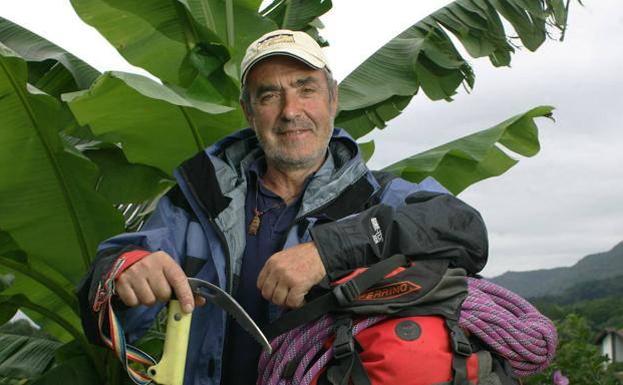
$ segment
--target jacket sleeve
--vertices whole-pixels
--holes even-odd
[[[184,254],[186,230],[189,222],[189,215],[185,210],[172,204],[168,196],[161,198],[155,211],[139,232],[121,234],[105,241],[99,246],[96,257],[90,269],[77,288],[82,322],[85,333],[91,342],[101,344],[97,323],[97,315],[92,311],[98,287],[106,278],[116,260],[123,254],[136,250],[142,250],[153,252],[161,250],[166,252],[174,258],[180,264],[180,259]],[[123,325],[126,337],[130,342],[141,337],[149,327],[163,305],[150,307],[140,306],[133,308],[128,308],[120,301],[113,298],[113,306]]]
[[[325,223],[312,229],[311,234],[316,244],[330,281],[334,280],[353,268],[369,265],[398,253],[406,255],[414,259],[435,258],[450,259],[452,266],[465,268],[470,275],[481,271],[487,261],[488,251],[487,231],[480,215],[476,210],[452,195],[445,193],[419,190],[399,200],[395,196],[364,211],[335,222]]]

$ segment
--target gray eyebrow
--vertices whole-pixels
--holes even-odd
[[[318,79],[312,76],[309,76],[301,79],[297,79],[294,84],[295,87],[301,87],[310,84],[316,84],[318,83]]]
[[[269,84],[263,84],[259,85],[255,92],[255,96],[256,98],[267,92],[277,92],[281,90],[280,86]],[[319,83],[318,79],[312,76],[308,76],[297,80],[293,83],[295,88],[299,88],[309,84],[317,84]]]

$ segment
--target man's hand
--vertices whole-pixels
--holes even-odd
[[[314,242],[310,242],[297,245],[274,254],[267,260],[258,277],[257,286],[261,291],[263,297],[275,304],[292,308],[301,307],[304,303],[304,297],[312,287],[324,278],[326,271]]]
[[[173,291],[181,304],[184,312],[189,313],[194,309],[195,301],[187,277],[180,266],[175,262],[171,256],[162,251],[157,251],[144,257],[126,270],[116,279],[115,288],[117,294],[126,305],[132,307],[140,305],[152,306],[157,302],[167,302],[171,297]],[[198,305],[202,305],[204,301],[198,301]]]

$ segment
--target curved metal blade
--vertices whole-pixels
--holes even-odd
[[[195,278],[188,278],[189,283],[191,288],[194,293],[203,297],[207,300],[219,306],[232,316],[240,324],[242,328],[254,337],[254,338],[269,354],[272,353],[272,348],[269,342],[261,330],[236,300],[226,292],[219,287],[207,281]]]

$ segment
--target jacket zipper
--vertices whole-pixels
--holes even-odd
[[[223,247],[226,261],[226,276],[227,278],[226,291],[233,296],[233,272],[231,266],[230,259],[231,259],[229,247],[224,234],[217,225],[214,220],[209,214],[207,209],[200,200],[196,191],[193,186],[189,181],[185,171],[180,167],[180,173],[194,198],[200,208],[204,213],[210,224],[217,235]],[[222,385],[223,379],[223,370],[226,359],[230,359],[227,357],[229,346],[227,336],[229,332],[229,318],[226,314],[223,333],[223,345],[221,355],[221,373],[219,383]]]
[[[202,211],[204,212],[205,216],[215,232],[218,236],[224,250],[226,266],[226,275],[227,279],[226,290],[228,293],[233,295],[233,272],[231,266],[231,257],[229,248],[224,234],[221,230],[217,225],[214,220],[209,214],[207,209],[198,197],[198,195],[192,184],[189,181],[185,171],[183,168],[180,168],[180,172],[190,192]]]

